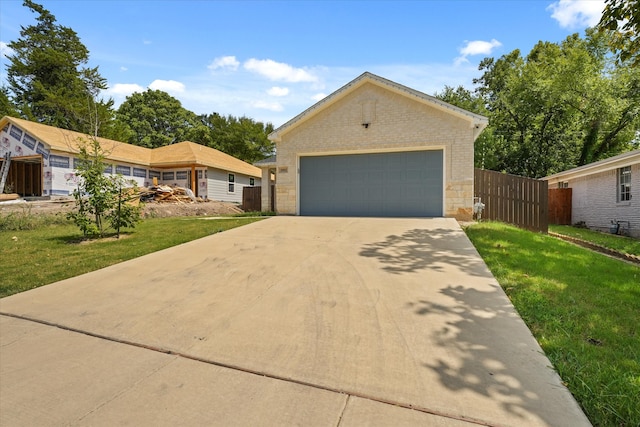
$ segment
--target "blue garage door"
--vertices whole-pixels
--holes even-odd
[[[432,217],[443,216],[443,151],[424,151],[300,157],[300,215],[329,216]]]

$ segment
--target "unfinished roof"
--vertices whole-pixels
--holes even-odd
[[[321,111],[344,97],[366,83],[371,83],[399,94],[409,97],[443,111],[469,121],[471,126],[475,126],[478,130],[477,134],[487,126],[488,122],[487,118],[447,103],[434,97],[373,74],[366,72],[355,79],[326,97],[284,124],[275,130],[269,135],[269,139],[275,142],[280,142],[283,134],[298,126]]]
[[[153,168],[172,168],[196,166],[215,168],[257,177],[261,176],[260,169],[241,160],[212,148],[191,142],[183,142],[167,146],[151,149],[104,138],[97,138],[108,160],[137,164]],[[77,154],[83,141],[87,141],[89,136],[84,134],[12,117],[4,117],[0,122],[0,130],[9,123],[14,124],[41,141],[49,145],[52,150],[73,154]]]
[[[4,117],[0,122],[0,130],[8,123],[14,124],[41,141],[49,145],[52,150],[75,154],[79,152],[80,145],[84,142],[88,142],[89,136],[85,134],[12,117]],[[109,160],[133,163],[150,166],[151,150],[147,148],[98,137],[97,139]]]
[[[163,168],[174,167],[184,167],[192,165],[211,167],[228,171],[258,177],[262,176],[260,169],[254,166],[218,150],[199,144],[188,141],[178,143],[153,149],[151,155],[151,163],[153,167]]]
[[[565,171],[541,178],[541,179],[554,181],[564,179],[573,179],[592,174],[606,171],[640,163],[640,150],[634,150],[615,156]]]

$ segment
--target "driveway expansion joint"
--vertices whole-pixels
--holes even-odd
[[[501,427],[497,424],[489,423],[483,420],[460,416],[409,404],[376,397],[356,392],[343,390],[323,385],[270,373],[249,369],[234,365],[215,361],[171,350],[136,342],[112,337],[44,320],[22,315],[0,311],[0,316],[4,316],[36,323],[66,331],[112,342],[139,348],[198,362],[249,374],[308,387],[329,392],[346,395],[345,404],[340,414],[337,426],[340,424],[351,397],[356,397],[374,402],[398,407],[444,418],[455,420],[486,427]]]

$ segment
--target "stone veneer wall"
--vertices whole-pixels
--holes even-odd
[[[282,141],[277,144],[277,169],[276,190],[277,212],[283,214],[297,214],[298,157],[310,154],[339,154],[394,151],[405,151],[421,149],[444,149],[445,190],[444,215],[466,221],[472,217],[474,160],[473,138],[474,130],[470,122],[459,118],[406,96],[387,90],[370,83],[365,84],[329,106],[298,126],[294,127],[282,136]],[[369,116],[370,124],[368,128],[362,127],[363,116]]]

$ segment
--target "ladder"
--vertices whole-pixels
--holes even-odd
[[[4,192],[4,188],[5,186],[6,180],[9,170],[11,159],[11,152],[7,152],[4,157],[4,160],[1,168],[0,169],[0,194]]]

